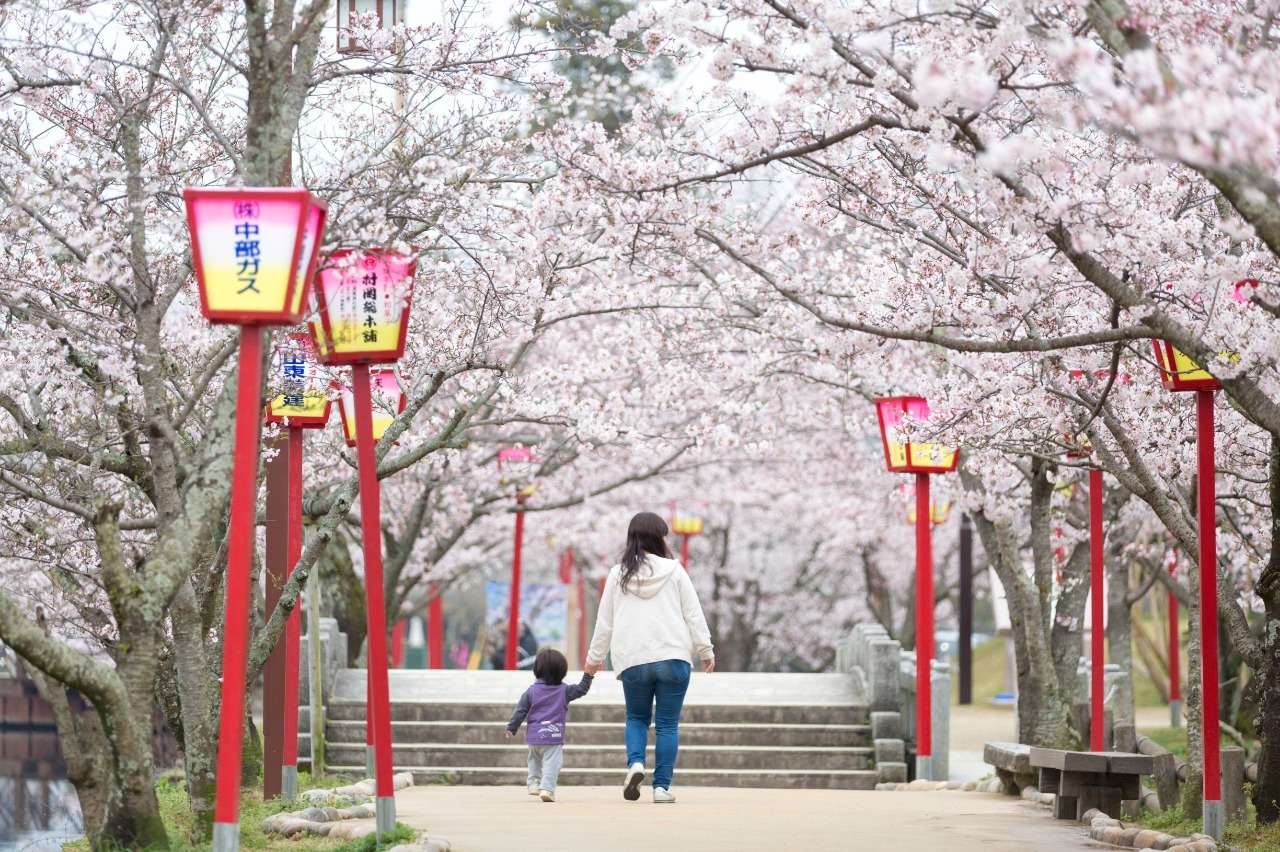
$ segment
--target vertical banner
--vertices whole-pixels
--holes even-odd
[[[568,624],[567,586],[561,585],[521,585],[518,669],[530,669],[538,649],[545,647],[555,648],[568,656],[567,638]],[[505,656],[511,584],[507,582],[490,581],[485,583],[485,615],[487,654],[494,669],[502,669]]]

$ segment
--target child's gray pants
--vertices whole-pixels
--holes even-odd
[[[551,744],[541,745],[529,744],[528,763],[528,785],[538,784],[539,788],[554,793],[559,773],[563,764],[563,744]]]

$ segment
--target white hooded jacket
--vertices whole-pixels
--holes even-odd
[[[595,631],[587,657],[588,664],[602,665],[606,655],[612,653],[613,669],[620,673],[628,668],[646,663],[675,659],[689,661],[691,646],[702,661],[712,659],[714,655],[708,627],[694,587],[679,561],[648,554],[645,562],[628,582],[625,593],[620,587],[621,565],[615,565],[610,571],[599,607]]]

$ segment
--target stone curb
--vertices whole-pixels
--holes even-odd
[[[373,820],[376,816],[376,808],[370,803],[376,792],[376,785],[374,779],[366,779],[354,784],[328,790],[320,789],[305,791],[298,796],[301,801],[310,802],[311,806],[298,811],[273,814],[262,821],[262,828],[266,832],[292,838],[305,835],[357,840],[376,831],[374,822],[347,822],[355,820]],[[394,789],[398,791],[413,785],[413,775],[406,772],[393,776]]]
[[[1093,840],[1125,848],[1164,850],[1168,852],[1220,852],[1221,848],[1211,836],[1203,834],[1194,834],[1188,837],[1177,837],[1154,830],[1134,827],[1127,828],[1119,821],[1096,809],[1090,809],[1081,817],[1080,822],[1089,825],[1089,835]]]

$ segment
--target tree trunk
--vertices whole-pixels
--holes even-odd
[[[1129,593],[1129,573],[1127,565],[1121,563],[1121,553],[1114,553],[1114,541],[1113,546],[1106,549],[1110,564],[1106,572],[1107,596],[1106,606],[1107,622],[1105,626],[1107,642],[1107,663],[1119,665],[1121,671],[1130,673],[1130,684],[1128,689],[1116,697],[1113,707],[1115,720],[1134,720],[1134,695],[1132,679],[1134,675],[1132,648],[1132,620],[1130,606],[1127,601]],[[1102,629],[1102,625],[1094,625],[1094,629]]]
[[[971,516],[984,548],[1006,592],[1016,653],[1017,671],[1019,741],[1031,745],[1050,748],[1074,748],[1080,745],[1079,736],[1070,725],[1069,705],[1060,686],[1050,645],[1050,634],[1046,612],[1050,601],[1041,598],[1034,576],[1028,574],[1023,567],[1016,532],[1009,518],[989,519],[984,511],[976,511]],[[966,491],[983,491],[981,481],[962,467],[960,473]],[[1047,503],[1040,510],[1047,511]]]
[[[1082,632],[1083,620],[1089,589],[1089,548],[1087,540],[1076,545],[1061,570],[1062,580],[1055,613],[1051,637],[1054,666],[1064,701],[1068,706],[1087,697],[1079,694],[1077,673],[1080,659],[1083,654]]]
[[[1252,789],[1252,799],[1255,806],[1259,826],[1280,823],[1280,510],[1280,439],[1273,435],[1270,449],[1269,470],[1270,501],[1272,508],[1272,547],[1268,561],[1254,589],[1264,603],[1265,619],[1261,640],[1264,648],[1264,665],[1255,671],[1253,692],[1259,711],[1255,727],[1260,739],[1258,763],[1258,779]]]
[[[98,849],[102,842],[102,830],[106,807],[106,791],[102,785],[103,778],[101,768],[108,765],[108,749],[97,714],[93,712],[73,713],[68,702],[64,685],[33,669],[29,673],[39,693],[51,707],[54,715],[60,749],[67,766],[67,780],[76,788],[85,832],[91,848]]]
[[[1189,627],[1187,645],[1188,677],[1185,692],[1184,710],[1187,723],[1187,778],[1182,790],[1181,803],[1184,818],[1199,820],[1202,816],[1203,786],[1203,755],[1201,686],[1202,680],[1201,665],[1201,647],[1199,589],[1199,572],[1193,565],[1187,573],[1187,582],[1190,595],[1188,606]]]
[[[170,607],[175,655],[175,684],[180,703],[181,725],[183,733],[181,741],[187,790],[194,817],[193,842],[211,838],[216,784],[217,737],[215,720],[212,709],[217,703],[209,693],[219,685],[210,668],[204,645],[203,618],[190,581],[182,583]]]

